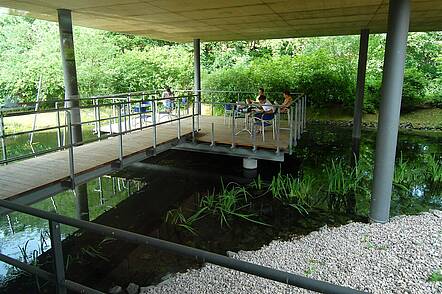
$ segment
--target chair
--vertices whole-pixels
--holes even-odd
[[[224,125],[226,125],[226,120],[227,122],[227,124],[230,125],[230,118],[228,121],[227,118],[230,117],[234,116],[234,105],[232,104],[225,104],[224,107]]]
[[[271,126],[272,128],[272,134],[274,141],[276,137],[277,127],[276,129],[277,125],[276,119],[279,108],[275,108],[277,109],[272,113],[265,113],[260,116],[256,116],[252,119],[254,119],[254,124],[257,126],[261,126],[262,139],[264,143],[265,141],[265,127]]]

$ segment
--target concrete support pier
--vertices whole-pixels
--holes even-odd
[[[243,158],[243,168],[246,169],[257,169],[258,164],[258,160],[257,159],[247,158]]]
[[[352,138],[352,162],[355,163],[359,159],[360,141],[361,135],[362,113],[364,95],[366,70],[368,47],[369,35],[369,31],[370,30],[366,29],[361,30],[359,51],[358,68],[357,80],[356,89],[356,95],[354,107],[353,127]]]
[[[372,198],[369,217],[371,221],[382,223],[388,222],[389,216],[394,171],[397,140],[399,124],[401,101],[403,85],[405,59],[410,15],[410,0],[390,0],[389,5],[388,30],[385,50],[383,80],[382,81],[382,96],[380,107],[376,145],[376,152]]]

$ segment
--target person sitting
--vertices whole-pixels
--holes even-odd
[[[260,87],[258,91],[258,95],[255,100],[257,102],[259,102],[259,97],[261,96],[265,96],[264,92],[264,88],[262,87]],[[253,100],[252,102],[251,98],[247,98],[247,104],[253,104]]]
[[[293,102],[293,99],[288,90],[283,91],[284,101],[281,105],[280,108],[280,112],[282,113],[286,113]]]
[[[166,89],[162,94],[162,98],[168,98],[163,100],[163,104],[167,112],[171,112],[173,108],[174,99],[168,99],[173,97],[173,94],[170,88],[171,87],[166,87]]]

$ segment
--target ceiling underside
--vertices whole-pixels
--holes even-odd
[[[204,41],[266,39],[275,38],[341,35],[358,34],[362,28],[368,28],[373,33],[387,32],[388,0],[144,0],[74,0],[0,0],[0,7],[5,7],[8,14],[25,15],[40,19],[57,21],[57,8],[72,9],[74,25],[130,34],[147,36],[156,39],[185,42],[198,38]],[[442,0],[411,0],[411,10],[410,31],[442,31]]]

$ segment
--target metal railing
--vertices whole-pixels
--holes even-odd
[[[156,147],[157,131],[157,126],[167,123],[186,119],[200,114],[193,111],[189,115],[189,108],[198,109],[195,104],[195,95],[191,94],[159,99],[156,94],[142,92],[121,94],[78,99],[80,106],[75,108],[65,107],[66,100],[60,101],[39,101],[42,109],[35,111],[31,103],[21,103],[21,107],[16,107],[12,109],[0,109],[0,137],[1,157],[0,164],[6,164],[17,160],[21,160],[65,149],[71,150],[76,146],[93,142],[112,137],[118,136],[121,143],[125,134],[153,127],[154,139],[154,147]],[[32,153],[13,156],[8,156],[8,139],[23,135],[29,135],[41,132],[54,131],[55,129],[57,146],[35,152],[32,147]],[[4,120],[30,115],[40,115],[43,114],[55,114],[55,125],[14,132],[6,132],[7,128]],[[74,124],[82,126],[93,124],[93,131],[98,137],[73,143],[71,128]],[[82,121],[78,123],[72,122],[72,110],[92,110],[95,119]],[[179,101],[174,113],[161,112],[161,103],[168,99]],[[177,128],[177,137],[181,138],[181,121]],[[124,154],[120,143],[119,155]],[[192,123],[192,131],[196,131],[197,127]],[[106,132],[102,131],[107,128]]]
[[[221,266],[286,284],[322,293],[366,293],[364,292],[322,281],[317,280],[299,275],[255,264],[202,250],[143,235],[107,226],[67,217],[26,206],[21,205],[4,200],[0,200],[0,206],[5,208],[48,220],[53,258],[54,273],[50,273],[33,266],[11,258],[0,253],[0,261],[10,264],[34,274],[55,284],[57,293],[62,294],[66,293],[66,289],[82,293],[102,293],[102,292],[65,279],[65,271],[60,230],[60,224],[66,225],[96,233],[102,235],[138,244],[146,245],[178,255],[190,257],[202,262],[206,262]]]

